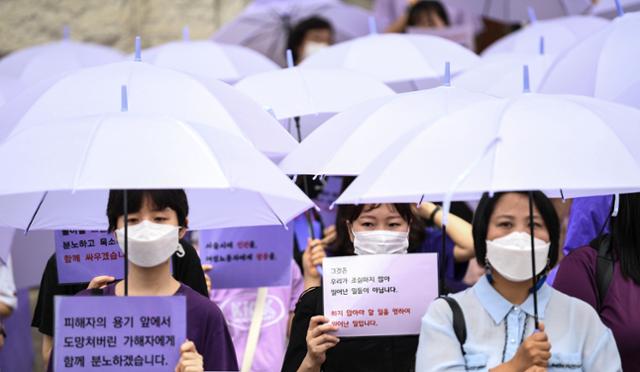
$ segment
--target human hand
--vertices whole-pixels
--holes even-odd
[[[534,333],[526,339],[524,341],[517,350],[516,354],[508,363],[512,365],[516,371],[528,371],[533,367],[544,368],[541,370],[546,370],[551,354],[551,345],[545,332],[543,322],[540,322],[538,331]],[[540,369],[533,369],[533,371],[537,371]]]
[[[187,340],[180,346],[180,358],[175,368],[175,372],[204,372],[203,361],[203,357],[198,353],[194,343],[188,340]]]
[[[99,289],[103,288],[111,282],[115,281],[115,277],[106,275],[101,275],[103,276],[97,276],[92,279],[89,284],[87,288],[88,289]]]
[[[309,368],[319,367],[326,361],[326,351],[338,345],[340,339],[328,333],[338,331],[338,327],[330,324],[329,319],[321,315],[311,317],[306,337],[307,347],[307,353],[303,363]]]

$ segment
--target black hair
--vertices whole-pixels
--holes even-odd
[[[187,228],[187,218],[189,211],[188,201],[185,191],[181,189],[167,189],[165,190],[127,190],[127,208],[129,213],[137,213],[142,207],[145,196],[151,200],[154,206],[160,210],[169,208],[176,212],[179,226]],[[117,227],[117,221],[119,217],[124,215],[124,194],[123,190],[110,190],[109,195],[106,212],[109,224],[109,232],[115,231]]]
[[[622,274],[626,278],[630,278],[638,285],[640,285],[640,193],[634,193],[630,194],[620,194],[618,215],[611,218],[611,225],[612,245],[619,260]]]
[[[413,6],[411,6],[408,12],[408,17],[407,26],[416,26],[422,13],[434,13],[438,15],[443,21],[445,25],[449,26],[450,24],[448,15],[446,10],[442,4],[438,1],[430,1],[424,0],[416,2]]]
[[[334,32],[333,27],[329,21],[321,17],[316,16],[312,16],[301,21],[294,26],[289,32],[287,43],[287,49],[292,51],[294,64],[299,59],[298,50],[301,47],[307,33],[311,30],[328,30],[333,36]]]
[[[484,193],[478,205],[473,219],[472,230],[476,259],[479,264],[484,267],[486,264],[486,240],[491,217],[500,198],[511,192],[502,192],[494,194],[491,198],[488,193]],[[534,205],[540,214],[548,231],[550,240],[550,245],[548,257],[549,261],[549,268],[554,267],[558,261],[560,232],[560,225],[557,213],[550,199],[542,191],[532,191]],[[528,192],[513,192],[521,194],[528,196]]]
[[[339,205],[336,218],[336,239],[334,253],[337,256],[354,255],[354,248],[347,223],[355,221],[360,215],[364,209],[365,203],[358,205]],[[408,253],[416,252],[424,242],[425,238],[425,226],[421,219],[412,212],[410,204],[406,203],[394,203],[390,205],[393,205],[403,219],[410,225],[409,236],[409,246]],[[343,177],[342,193],[355,178],[356,177]],[[379,207],[382,204],[374,204],[372,209]]]

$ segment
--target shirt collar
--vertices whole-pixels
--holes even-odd
[[[489,314],[496,324],[500,323],[514,306],[514,305],[502,297],[489,282],[486,275],[483,275],[473,287],[480,303]],[[544,319],[545,310],[551,295],[551,289],[546,283],[537,291],[538,303],[538,315],[540,319]],[[533,296],[530,294],[524,303],[520,307],[523,311],[532,316],[534,315]]]

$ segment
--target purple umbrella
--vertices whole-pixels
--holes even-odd
[[[262,1],[251,5],[234,20],[221,28],[213,37],[215,41],[246,46],[263,54],[282,66],[286,66],[285,50],[289,31],[298,22],[312,16],[319,16],[327,19],[334,27],[336,43],[369,34],[368,20],[370,13],[356,6],[344,4],[336,0],[282,0],[268,2]]]

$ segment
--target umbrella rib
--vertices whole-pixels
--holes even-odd
[[[75,192],[77,185],[82,173],[83,173],[87,162],[87,156],[90,150],[92,144],[100,128],[104,122],[105,118],[103,116],[95,125],[91,132],[90,136],[82,153],[82,158],[80,165],[76,171],[72,185],[72,192]]]
[[[280,217],[273,209],[269,202],[265,199],[263,194],[260,191],[258,194],[268,208],[269,210],[276,218],[285,229],[287,228],[286,224]]]
[[[494,193],[494,176],[496,172],[496,162],[497,154],[499,147],[498,147],[501,141],[497,141],[499,142],[495,144],[495,149],[493,155],[493,159],[491,169],[490,182],[491,186],[490,193]],[[514,99],[510,99],[505,105],[502,109],[500,113],[500,120],[498,126],[497,134],[495,138],[499,140],[501,138],[500,133],[504,122],[503,117],[504,119],[504,114],[507,110]]]

